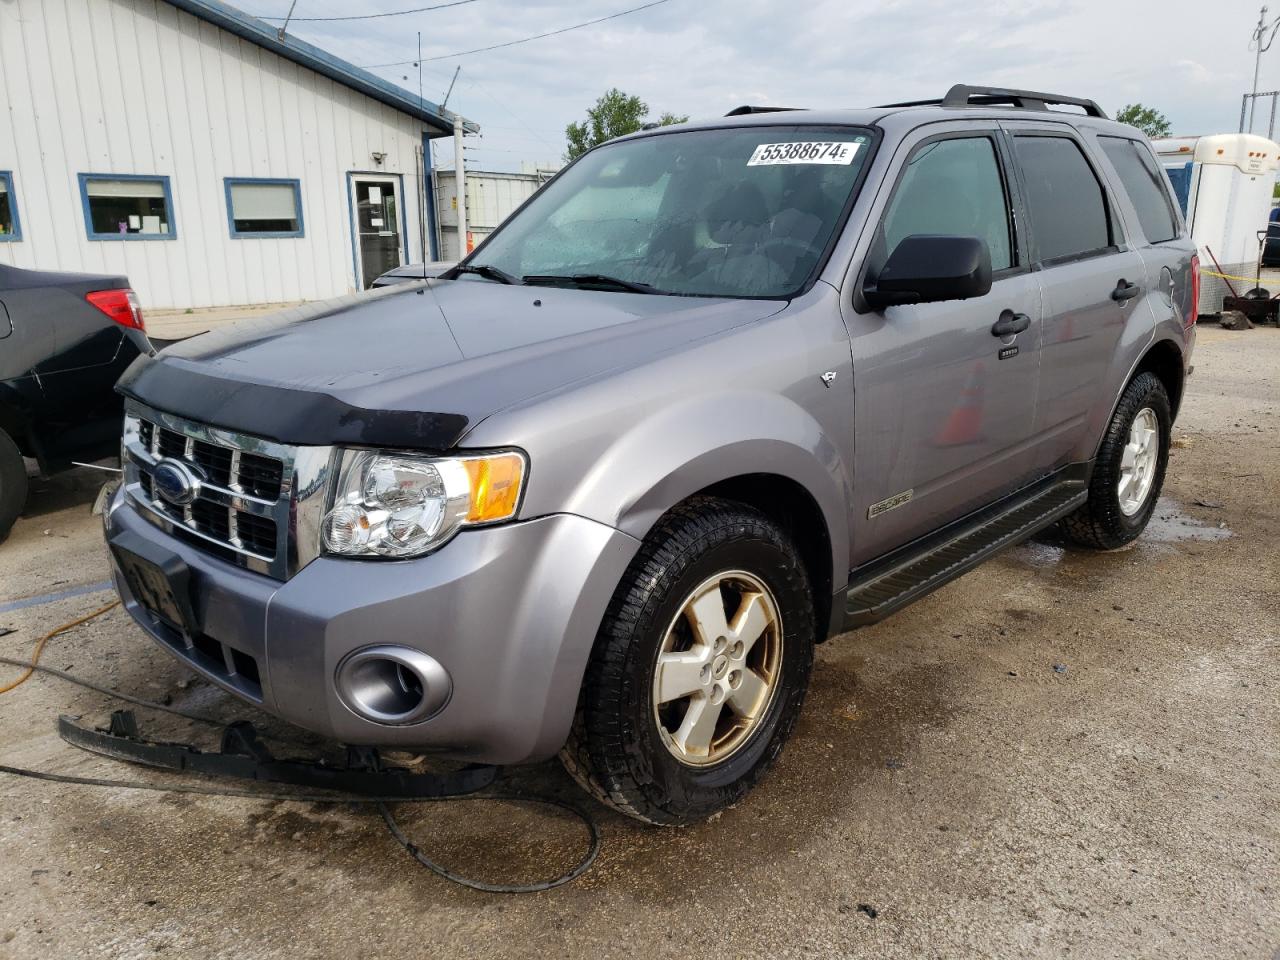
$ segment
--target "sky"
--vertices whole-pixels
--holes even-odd
[[[456,53],[541,33],[637,7],[643,0],[476,0],[424,13],[340,23],[292,21],[288,32],[360,66],[415,60],[421,30],[423,96],[439,104],[457,65],[462,68],[448,106],[481,126],[482,134],[466,140],[468,169],[515,170],[526,162],[558,161],[565,150],[564,129],[611,86],[642,97],[655,117],[665,111],[697,117],[718,116],[743,103],[817,107],[855,107],[942,95],[955,82],[1044,90],[1096,99],[1109,114],[1136,100],[1165,112],[1176,136],[1236,131],[1242,94],[1251,90],[1255,57],[1248,44],[1259,13],[1258,4],[1234,0],[1208,4],[1177,0],[989,0],[985,4],[935,0],[669,0],[633,14],[549,38],[464,57]],[[445,0],[296,0],[295,19],[403,10]],[[1258,90],[1280,89],[1280,39],[1262,59]],[[231,0],[249,14],[283,16],[291,0]],[[372,71],[417,93],[419,69],[407,64]],[[451,140],[436,141],[439,166],[452,166]],[[1255,129],[1265,135],[1271,105],[1263,100]]]

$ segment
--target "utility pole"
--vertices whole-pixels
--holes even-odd
[[[1250,47],[1255,50],[1255,69],[1251,94],[1249,95],[1248,132],[1253,133],[1254,117],[1258,92],[1261,56],[1270,49],[1280,23],[1280,17],[1271,23],[1267,22],[1268,6],[1261,6],[1259,21],[1252,33]]]
[[[463,122],[461,116],[454,114],[455,182],[459,261],[467,256],[467,222],[463,139],[464,135]]]
[[[1249,113],[1249,132],[1252,133],[1254,125],[1254,113],[1258,88],[1261,56],[1264,51],[1262,38],[1265,31],[1266,23],[1267,8],[1264,4],[1261,8],[1259,20],[1252,37],[1253,43],[1256,47],[1255,67]]]

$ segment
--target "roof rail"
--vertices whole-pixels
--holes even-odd
[[[728,117],[776,112],[797,111],[805,108],[796,108],[777,106],[749,105],[742,105],[727,112],[724,116]]]
[[[1106,114],[1094,100],[1041,92],[1004,88],[973,86],[956,83],[942,99],[931,99],[880,105],[884,107],[900,107],[934,105],[949,107],[1006,105],[1021,109],[1047,111],[1050,105],[1066,105],[1079,107],[1089,116],[1108,120]]]

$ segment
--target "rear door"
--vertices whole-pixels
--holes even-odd
[[[1091,426],[1102,407],[1109,413],[1113,401],[1108,375],[1133,311],[1146,309],[1143,296],[1149,282],[1142,256],[1127,246],[1116,204],[1083,138],[1070,125],[1041,121],[1003,121],[1016,161],[1029,228],[1031,255],[1042,295],[1043,316],[1034,451],[1036,471],[1044,475],[1065,464],[1091,459],[1097,439]]]
[[[849,316],[854,362],[854,564],[862,563],[994,501],[1024,482],[1034,424],[1041,296],[1013,220],[1015,194],[1008,174],[1005,143],[994,123],[961,121],[924,127],[903,140],[888,177],[892,188],[875,217],[878,223],[864,271],[874,275],[898,242],[913,234],[973,235],[985,240],[992,255],[993,285],[989,295],[969,300],[898,306]],[[1026,318],[1025,330],[1002,338],[992,328],[1005,313]]]
[[[1143,259],[1155,296],[1149,300],[1158,322],[1175,318],[1185,326],[1193,323],[1199,306],[1193,303],[1192,256],[1196,250],[1149,143],[1139,139],[1097,134],[1095,141],[1110,168],[1117,197],[1125,210],[1131,243]]]

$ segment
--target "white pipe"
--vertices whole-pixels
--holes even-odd
[[[459,250],[458,259],[466,258],[467,252],[467,226],[463,138],[464,134],[462,117],[455,115],[454,123],[455,187],[457,214],[457,231]]]

